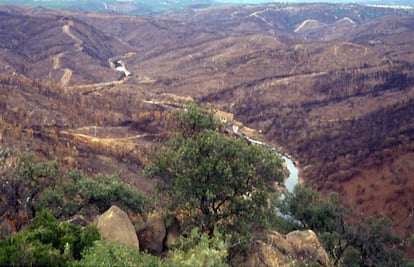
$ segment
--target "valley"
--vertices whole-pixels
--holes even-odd
[[[167,118],[171,112],[191,99],[219,110],[247,129],[255,129],[252,138],[266,142],[292,156],[299,169],[299,175],[305,184],[325,193],[337,192],[353,212],[350,219],[384,213],[392,219],[396,231],[406,237],[414,235],[413,209],[414,205],[414,11],[351,5],[314,4],[274,4],[239,6],[227,5],[168,12],[152,16],[136,16],[57,10],[43,8],[0,5],[0,145],[18,151],[34,151],[39,158],[55,159],[68,168],[79,168],[89,174],[117,172],[122,179],[148,195],[153,191],[154,181],[144,178],[141,172],[158,143],[166,140],[169,127]]]

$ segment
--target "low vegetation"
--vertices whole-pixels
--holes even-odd
[[[100,214],[108,209],[115,203],[121,207],[134,213],[144,214],[145,197],[125,183],[121,182],[119,178],[115,175],[108,176],[98,175],[94,178],[90,178],[78,170],[73,170],[67,174],[64,181],[53,189],[48,188],[40,195],[37,203],[35,207],[37,211],[47,207],[54,207],[55,215],[59,217],[67,217],[72,216],[78,213],[85,213],[93,206]]]
[[[93,226],[88,226],[82,230],[81,228],[70,223],[59,223],[50,211],[44,210],[37,215],[29,226],[15,235],[0,242],[0,266],[65,266],[70,264],[70,262],[81,259],[81,252],[86,248],[93,246],[93,241],[101,239],[98,230]]]
[[[133,214],[145,214],[145,208],[146,199],[142,194],[123,182],[115,175],[106,176],[97,174],[94,178],[89,177],[79,170],[75,169],[65,175],[61,174],[59,166],[55,160],[47,163],[36,162],[33,154],[25,153],[21,156],[15,156],[10,150],[1,150],[0,180],[2,184],[0,212],[2,218],[8,222],[14,230],[20,230],[40,211],[47,208],[59,219],[65,219],[77,214],[81,214],[87,217],[94,216],[107,210],[112,204],[116,204]]]

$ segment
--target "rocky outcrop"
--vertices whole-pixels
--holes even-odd
[[[319,240],[314,232],[310,230],[303,231],[295,231],[290,233],[285,236],[277,232],[273,231],[268,232],[266,236],[266,242],[258,240],[249,255],[245,263],[245,266],[250,267],[271,267],[276,266],[280,267],[284,266],[286,267],[298,264],[317,264],[320,266],[331,266],[328,255],[320,243]]]
[[[253,250],[246,260],[245,265],[247,267],[270,267],[289,266],[293,259],[290,254],[287,254],[279,250],[275,247],[260,240],[256,242],[254,247],[252,248]]]
[[[330,261],[328,256],[315,233],[310,230],[306,230],[302,231],[294,231],[286,235],[286,239],[292,247],[298,259],[302,261],[306,260],[308,262],[317,263],[322,266],[330,266]]]
[[[130,246],[138,251],[139,249],[139,242],[136,233],[135,228],[132,224],[126,212],[122,210],[116,206],[112,206],[111,208],[101,215],[96,219],[96,225],[100,233],[106,240],[111,241],[116,241],[121,244]]]
[[[166,227],[163,219],[158,216],[154,216],[144,223],[141,227],[137,232],[138,237],[140,245],[140,250],[148,252],[155,255],[160,255],[163,250],[164,241],[166,236]]]

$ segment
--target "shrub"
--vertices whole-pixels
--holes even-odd
[[[132,248],[127,246],[123,246],[118,243],[107,243],[105,240],[95,241],[93,246],[89,248],[82,254],[82,259],[72,265],[75,267],[88,266],[142,266],[151,267],[166,266],[161,259],[151,255],[144,253],[138,252]]]
[[[54,190],[50,189],[46,189],[39,197],[35,206],[36,210],[40,210],[45,208],[49,208],[53,209],[55,216],[68,217],[80,212],[87,210],[91,207],[96,207],[99,212],[103,212],[111,207],[115,203],[125,209],[144,214],[146,199],[142,194],[120,180],[117,176],[113,175],[106,176],[102,175],[98,175],[93,179],[85,175],[80,170],[72,170],[66,176],[66,181],[58,185]]]
[[[54,190],[50,188],[46,188],[37,201],[34,202],[34,207],[36,211],[39,211],[45,208],[48,208],[54,211],[56,211],[55,216],[59,217],[61,212],[60,210],[64,205],[64,197],[63,193],[59,190]]]
[[[226,263],[226,259],[228,254],[226,246],[220,235],[216,235],[211,238],[206,234],[200,234],[198,228],[193,228],[191,234],[188,238],[181,238],[178,242],[178,248],[170,252],[170,257],[166,259],[167,263],[172,266],[193,267],[221,267],[228,266]]]
[[[200,234],[197,228],[191,230],[191,235],[187,238],[181,238],[177,244],[176,248],[171,251],[166,258],[162,259],[143,252],[138,252],[132,248],[115,243],[109,243],[103,240],[97,241],[90,247],[82,253],[82,258],[72,265],[77,267],[84,266],[134,266],[157,267],[165,266],[174,267],[222,267],[227,266],[226,262],[227,252],[226,245],[220,236],[215,236],[211,238],[205,234]]]
[[[93,226],[89,226],[83,231],[77,226],[67,223],[59,223],[49,210],[43,210],[35,217],[33,221],[26,229],[21,231],[14,236],[0,242],[0,266],[66,266],[73,259],[79,259],[82,250],[92,245],[93,241],[98,240],[100,237],[97,229]]]
[[[105,176],[99,175],[94,179],[88,178],[88,177],[78,180],[75,184],[76,190],[83,200],[84,205],[89,203],[97,206],[100,212],[103,212],[109,208],[114,202],[118,203],[122,207],[131,210],[131,209],[142,214],[144,213],[145,197],[140,193],[121,181],[117,176]]]
[[[18,157],[14,156],[12,152],[0,149],[0,182],[3,186],[0,186],[0,211],[5,214],[10,219],[16,219],[18,216],[26,218],[26,220],[31,219],[34,214],[34,209],[35,201],[39,194],[47,187],[53,187],[59,175],[59,167],[56,161],[52,161],[47,163],[36,163],[33,154],[29,153],[24,153]],[[26,221],[18,222],[16,226],[19,229]]]

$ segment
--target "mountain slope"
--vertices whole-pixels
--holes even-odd
[[[5,63],[1,66],[7,71],[20,73],[30,77],[34,77],[54,82],[63,85],[73,84],[74,80],[83,83],[93,83],[118,79],[119,73],[108,68],[108,60],[117,54],[128,50],[127,46],[121,42],[74,18],[66,17],[63,13],[56,16],[38,16],[12,15],[3,11],[0,15],[1,19],[0,25],[3,30],[0,34],[2,38],[1,45],[3,49],[0,55]]]
[[[238,120],[262,132],[267,140],[295,158],[307,183],[325,192],[337,191],[354,210],[358,217],[386,212],[394,221],[398,230],[407,236],[413,235],[414,222],[400,218],[410,218],[413,206],[412,181],[414,138],[413,106],[414,96],[414,55],[413,51],[414,17],[409,13],[388,9],[359,6],[318,4],[306,5],[269,4],[254,6],[215,6],[203,9],[188,9],[181,12],[170,12],[162,16],[140,17],[2,6],[0,53],[3,97],[1,101],[3,145],[31,148],[49,158],[57,157],[68,165],[72,164],[91,173],[120,171],[122,178],[149,193],[152,184],[141,177],[140,171],[155,143],[163,139],[168,127],[164,120],[168,113],[190,97],[231,114]],[[111,65],[121,61],[131,73],[126,77]],[[313,28],[304,21],[318,20]]]

